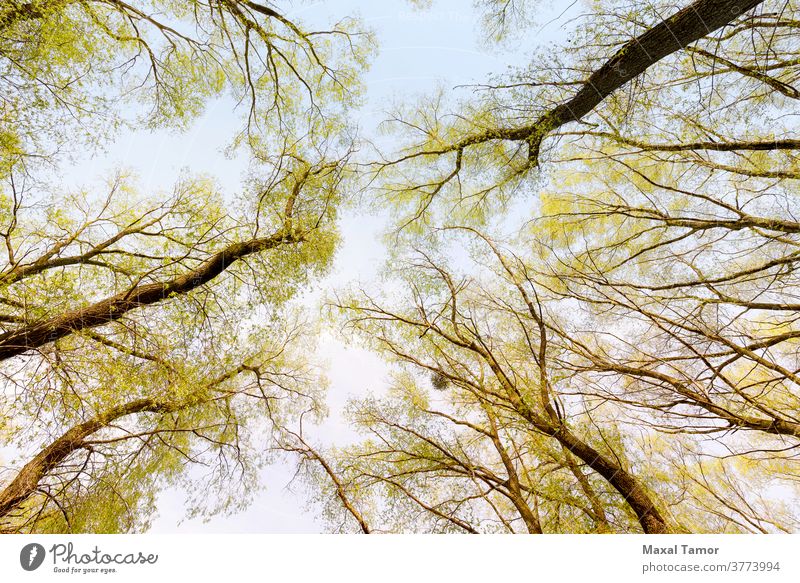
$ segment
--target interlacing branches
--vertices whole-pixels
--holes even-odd
[[[13,0],[0,7],[0,157],[2,177],[6,166],[56,158],[82,140],[89,149],[93,143],[113,136],[119,124],[145,123],[151,126],[185,126],[201,112],[209,100],[231,95],[244,108],[246,122],[239,138],[263,148],[269,132],[302,135],[308,125],[325,120],[343,123],[342,110],[353,103],[360,93],[359,76],[371,52],[371,40],[354,19],[343,17],[329,28],[309,29],[271,5],[248,0],[192,0],[188,2],[169,2],[106,0]],[[134,99],[146,106],[146,113],[133,119],[125,106]]]
[[[791,532],[800,511],[790,500],[769,501],[753,488],[795,489],[799,430],[796,267],[800,212],[795,201],[799,148],[792,114],[798,94],[797,4],[790,2],[600,4],[570,31],[570,45],[559,53],[544,49],[531,66],[476,88],[476,98],[451,107],[441,95],[389,119],[405,142],[375,166],[374,182],[401,214],[387,294],[354,291],[333,302],[356,335],[397,363],[400,372],[389,397],[354,401],[352,417],[365,433],[364,441],[336,454],[336,467],[367,510],[372,529],[423,530],[562,532],[562,508],[571,506],[572,530],[584,531]],[[542,486],[546,467],[571,487],[555,495]]]
[[[800,92],[800,8],[794,0],[595,1],[567,26],[563,47],[540,47],[529,65],[488,80],[460,102],[437,95],[387,114],[392,144],[372,160],[349,134],[347,111],[356,104],[370,41],[351,20],[316,32],[274,5],[248,0],[164,2],[105,0],[13,0],[0,7],[0,299],[0,430],[15,456],[0,475],[0,530],[12,531],[144,530],[163,489],[200,482],[218,493],[211,508],[190,499],[190,514],[242,505],[255,487],[255,467],[275,455],[291,458],[336,532],[795,532],[800,525],[796,496],[800,421],[798,296],[800,147],[794,115]],[[127,121],[120,106],[133,98],[150,106],[141,119],[153,125],[182,126],[227,90],[247,112],[239,140],[253,157],[253,171],[241,196],[222,195],[212,180],[183,176],[169,195],[139,196],[130,177],[120,174],[99,194],[52,189],[37,173],[75,135],[91,143]],[[384,394],[354,396],[346,418],[363,437],[335,447],[319,442],[307,417],[321,417],[323,380],[309,357],[314,326],[292,316],[291,299],[328,268],[337,242],[336,212],[346,194],[359,189],[396,219],[382,290],[338,290],[328,306],[346,334],[382,356],[393,374]],[[534,26],[525,0],[481,2],[493,41]]]

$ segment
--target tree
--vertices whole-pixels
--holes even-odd
[[[76,141],[86,147],[122,124],[183,127],[200,112],[206,102],[227,92],[246,109],[245,137],[261,142],[276,128],[301,137],[299,124],[308,118],[331,117],[358,98],[358,75],[370,53],[368,35],[360,30],[357,21],[345,18],[327,30],[307,30],[264,3],[247,0],[202,0],[155,2],[145,0],[129,3],[119,0],[12,0],[0,8],[0,88],[4,97],[0,131],[4,166],[33,158],[49,157],[63,149],[76,151]],[[133,101],[145,106],[133,115],[122,107]]]
[[[590,348],[608,358],[606,338],[615,334],[614,326],[592,319],[593,304],[579,305],[574,295],[551,288],[551,276],[537,273],[537,261],[513,254],[473,229],[453,228],[442,231],[442,238],[465,232],[486,248],[473,250],[474,264],[460,264],[457,272],[444,257],[422,251],[396,264],[400,291],[380,300],[361,293],[337,304],[358,336],[399,364],[389,397],[354,400],[349,417],[366,435],[364,441],[330,454],[340,482],[347,484],[351,503],[362,512],[373,530],[577,532],[791,532],[797,526],[797,515],[783,507],[783,501],[761,497],[762,487],[794,488],[792,450],[777,440],[731,434],[723,418],[697,414],[685,399],[668,408],[633,383],[597,377],[596,368],[582,365]],[[727,447],[728,456],[715,452],[710,444]],[[643,410],[637,416],[628,416],[631,405]],[[624,344],[623,329],[615,336]]]
[[[451,271],[425,253],[419,261],[402,266],[412,295],[402,311],[385,308],[372,299],[340,307],[353,311],[352,323],[386,353],[428,375],[433,375],[446,397],[434,400],[424,390],[424,376],[410,374],[396,380],[400,403],[367,401],[354,406],[355,421],[375,437],[349,454],[362,480],[383,485],[396,496],[405,496],[436,516],[473,533],[485,521],[497,521],[513,532],[518,521],[532,534],[562,528],[592,531],[610,529],[610,521],[629,531],[631,517],[645,533],[666,532],[671,528],[659,501],[633,472],[622,445],[612,446],[622,438],[607,429],[580,401],[571,402],[559,385],[557,360],[560,349],[550,347],[549,320],[533,282],[511,279],[512,298],[495,288],[484,289]],[[613,498],[620,497],[613,511],[598,500]],[[504,259],[500,260],[508,278],[518,277]],[[572,497],[576,487],[584,492],[585,500]]]
[[[797,159],[789,112],[796,97],[795,4],[694,2],[677,7],[669,3],[638,4],[634,8],[603,2],[560,53],[545,52],[527,69],[478,88],[480,97],[448,114],[445,99],[438,97],[392,119],[407,138],[402,151],[385,155],[375,174],[402,217],[395,238],[419,250],[419,258],[408,258],[403,245],[393,263],[402,265],[397,289],[411,292],[377,299],[357,293],[336,302],[359,335],[413,371],[397,381],[396,396],[353,404],[353,415],[371,437],[336,457],[339,471],[358,493],[380,486],[390,508],[367,518],[374,528],[407,529],[517,530],[562,532],[561,508],[572,505],[576,530],[725,532],[793,531],[797,526],[797,507],[758,496],[757,488],[795,489],[798,407],[794,312],[796,213],[792,189]],[[538,488],[548,463],[571,485],[550,500]],[[475,264],[461,272],[465,240],[452,234],[468,232],[490,251],[473,253]],[[446,387],[433,406],[427,377],[433,374],[433,389]],[[569,461],[589,480],[591,488],[584,490]],[[364,494],[364,508],[378,504]]]
[[[146,529],[161,488],[199,482],[216,494],[209,503],[190,499],[189,513],[214,513],[248,502],[259,463],[289,452],[335,530],[469,532],[794,532],[800,527],[800,508],[783,494],[797,489],[798,385],[796,275],[798,223],[793,183],[800,177],[792,107],[798,96],[797,5],[791,0],[593,2],[562,48],[544,47],[527,67],[490,79],[460,103],[438,95],[392,114],[392,149],[366,161],[348,124],[348,109],[358,102],[358,76],[369,55],[369,39],[350,21],[326,31],[309,31],[269,5],[243,0],[152,3],[109,0],[12,1],[0,7],[0,82],[4,88],[0,133],[2,234],[8,262],[0,272],[1,433],[27,456],[0,477],[0,529],[7,531],[126,531]],[[339,292],[332,301],[333,313],[357,339],[383,355],[396,373],[388,394],[353,399],[348,417],[365,439],[333,448],[317,444],[307,419],[321,416],[323,377],[309,356],[315,325],[293,316],[291,299],[328,268],[337,243],[336,209],[356,185],[397,215],[384,289]],[[254,160],[247,190],[232,200],[208,178],[182,176],[171,196],[139,196],[129,176],[113,177],[106,193],[63,193],[49,175],[80,141],[96,142],[132,121],[181,127],[227,90],[244,108],[241,133],[232,141]],[[485,0],[486,20],[491,40],[528,32],[531,2]]]
[[[358,76],[370,48],[352,20],[326,30],[308,31],[265,4],[235,1],[134,3],[100,0],[30,1],[5,3],[0,10],[0,82],[5,87],[0,132],[2,234],[6,257],[0,273],[0,358],[4,384],[0,399],[3,439],[23,460],[0,474],[0,531],[113,532],[145,529],[155,511],[154,502],[163,487],[184,483],[190,495],[188,512],[207,514],[244,506],[256,490],[255,471],[270,455],[264,437],[277,433],[301,413],[321,414],[324,382],[308,355],[313,325],[294,312],[289,300],[329,267],[337,239],[335,220],[351,152],[344,109],[358,96]],[[134,177],[121,173],[109,180],[107,192],[64,192],[50,176],[81,141],[111,136],[119,125],[131,122],[131,98],[146,107],[138,119],[153,125],[184,126],[210,100],[226,91],[247,104],[243,132],[235,142],[245,145],[253,161],[246,191],[231,197],[208,177],[180,176],[172,194],[139,195]],[[206,496],[197,496],[196,482],[204,483]]]
[[[175,423],[169,431],[202,434],[206,428],[223,432],[213,446],[240,448],[236,443],[248,416],[227,411],[228,402],[248,396],[263,400],[270,415],[261,414],[259,424],[286,414],[270,410],[291,394],[293,405],[279,408],[287,413],[318,392],[298,385],[295,376],[307,383],[319,384],[298,354],[293,361],[285,357],[296,350],[280,346],[281,335],[298,336],[283,328],[291,323],[280,308],[304,282],[327,266],[335,239],[328,229],[334,212],[336,183],[341,177],[340,165],[318,167],[300,166],[287,171],[262,200],[264,214],[271,206],[274,213],[262,217],[260,228],[273,231],[265,236],[224,208],[218,194],[197,184],[183,184],[172,201],[157,203],[140,216],[137,201],[104,201],[100,214],[72,222],[61,212],[60,222],[37,225],[33,219],[17,215],[18,227],[7,240],[47,242],[41,235],[48,227],[58,234],[51,247],[15,248],[20,259],[6,272],[8,292],[2,339],[8,389],[4,404],[7,417],[21,424],[13,436],[46,444],[4,493],[14,503],[26,500],[14,494],[17,481],[24,477],[32,488],[25,469],[42,457],[54,460],[39,464],[37,490],[45,486],[39,482],[64,467],[54,462],[71,461],[78,473],[67,480],[71,485],[85,469],[66,454],[91,452],[95,432],[115,446],[126,440],[115,420],[145,412],[155,413],[159,423]],[[206,385],[201,379],[218,377],[227,382],[222,394],[206,395],[216,384]],[[253,394],[253,382],[230,388],[246,371],[255,372],[259,391]],[[256,464],[256,449],[238,463]],[[67,423],[75,425],[58,438],[52,435]],[[135,442],[147,434],[127,428]],[[36,238],[22,231],[26,226],[35,228]],[[50,299],[57,288],[61,296],[57,303]],[[163,445],[161,437],[146,447]],[[153,453],[154,462],[163,463],[163,457]],[[103,481],[92,481],[91,488],[100,488]],[[69,488],[58,490],[72,500]],[[95,467],[89,466],[89,476],[96,478]],[[121,290],[102,298],[105,290]],[[23,430],[26,418],[34,427]],[[272,372],[257,374],[263,366]]]

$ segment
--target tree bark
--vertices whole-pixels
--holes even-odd
[[[211,281],[236,261],[246,256],[282,245],[301,242],[303,238],[282,230],[272,236],[233,244],[218,252],[195,269],[181,276],[162,282],[138,285],[127,291],[112,296],[86,307],[71,311],[56,317],[0,335],[0,362],[64,337],[76,331],[95,327],[115,321],[131,310],[160,302],[174,294],[184,294]]]
[[[564,426],[555,430],[552,434],[561,444],[609,482],[623,497],[636,515],[645,534],[664,534],[670,532],[667,522],[661,514],[653,500],[636,478],[617,464],[578,438]]]
[[[166,410],[167,406],[152,399],[140,399],[110,409],[106,413],[74,426],[42,450],[22,468],[13,481],[0,492],[0,518],[4,517],[21,504],[36,491],[42,479],[70,455],[83,447],[86,438],[122,417],[141,412],[157,412]]]
[[[529,148],[529,159],[533,165],[537,163],[540,145],[543,139],[551,132],[569,122],[578,121],[590,112],[610,94],[641,74],[657,62],[730,23],[743,14],[762,3],[764,0],[698,0],[626,43],[607,61],[598,69],[593,72],[573,97],[549,110],[531,124],[515,128],[491,130],[470,136],[456,143],[449,151],[463,151],[467,146],[492,140],[506,140],[527,141]]]

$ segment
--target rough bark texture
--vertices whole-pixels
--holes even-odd
[[[670,532],[669,524],[660,512],[656,503],[638,479],[613,460],[597,450],[574,434],[564,425],[557,425],[540,417],[523,405],[518,410],[537,430],[556,439],[563,447],[580,459],[589,467],[605,479],[625,500],[636,516],[645,534],[662,534]]]
[[[512,404],[516,411],[538,431],[555,439],[565,448],[580,459],[601,476],[623,497],[636,516],[645,534],[661,534],[671,532],[667,521],[660,512],[656,503],[640,481],[615,461],[594,448],[572,432],[558,417],[544,417],[532,410],[519,395],[515,387],[490,353],[474,342],[468,346],[474,351],[484,356],[498,379],[506,388]]]

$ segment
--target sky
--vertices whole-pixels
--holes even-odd
[[[429,8],[420,10],[403,1],[336,0],[301,4],[285,15],[312,25],[340,19],[342,15],[358,15],[376,34],[380,50],[367,76],[367,101],[355,117],[363,131],[370,132],[385,118],[384,107],[388,103],[466,84],[485,82],[489,74],[504,72],[507,67],[523,63],[535,44],[558,40],[570,15],[560,13],[568,5],[556,2],[558,9],[544,5],[530,33],[510,48],[487,44],[480,34],[480,15],[467,0],[435,0]],[[227,99],[211,103],[205,112],[186,133],[137,130],[120,136],[103,155],[77,161],[65,177],[65,185],[86,185],[87,179],[101,179],[120,167],[134,171],[144,192],[168,192],[182,171],[211,175],[230,193],[239,190],[248,164],[245,157],[227,158],[221,150],[238,128],[241,119]],[[323,531],[325,525],[307,508],[304,494],[286,489],[294,471],[291,464],[274,464],[261,471],[265,488],[247,509],[231,516],[217,516],[206,522],[199,519],[184,520],[184,493],[172,491],[163,492],[158,502],[159,516],[153,523],[151,532],[279,533]],[[328,401],[331,413],[326,423],[314,430],[314,440],[325,445],[340,444],[352,437],[340,415],[347,398],[385,389],[388,369],[378,356],[358,347],[345,345],[334,330],[327,330],[319,340],[317,358],[326,362],[330,386]],[[374,282],[386,255],[380,238],[387,220],[379,215],[361,216],[353,209],[342,217],[341,231],[344,237],[330,276],[316,283],[309,302],[329,291],[356,282]]]

